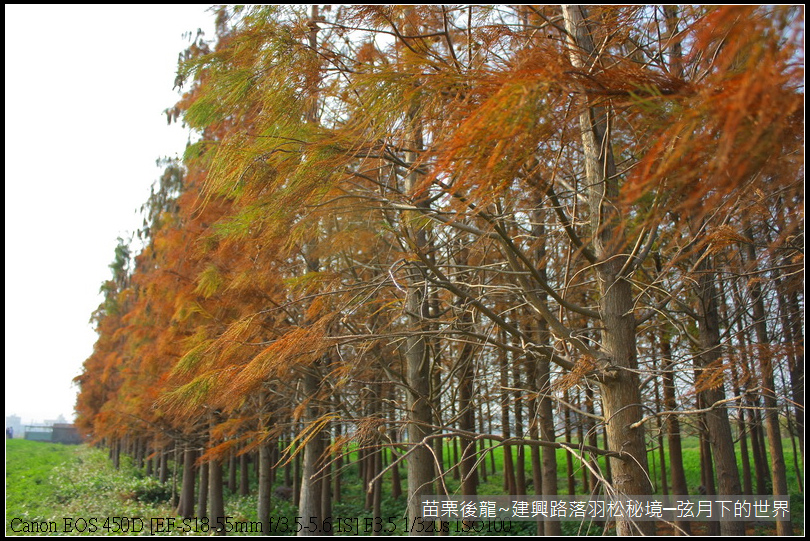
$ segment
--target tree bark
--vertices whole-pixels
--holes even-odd
[[[194,516],[194,491],[195,486],[194,463],[196,456],[195,451],[187,446],[184,452],[183,471],[183,476],[182,487],[180,497],[180,505],[177,513],[184,518],[189,518]]]
[[[698,323],[701,352],[695,357],[698,364],[696,383],[698,393],[706,407],[716,404],[725,398],[723,368],[720,364],[720,343],[719,320],[713,269],[711,267],[711,256],[704,253],[698,265],[700,276],[698,280]],[[720,405],[703,414],[706,423],[717,475],[718,492],[720,496],[729,497],[740,496],[742,492],[740,484],[733,438],[727,409],[724,405]],[[721,535],[745,536],[744,523],[740,521],[721,521]]]
[[[236,473],[236,457],[232,451],[229,456],[228,463],[228,488],[231,494],[235,493],[237,488]]]
[[[211,518],[208,514],[209,477],[209,468],[208,464],[202,464],[199,469],[199,480],[198,499],[197,516],[201,518],[206,517]]]
[[[511,431],[509,397],[509,393],[506,389],[509,387],[508,374],[508,353],[505,351],[500,351],[500,382],[501,390],[500,394],[502,435],[507,441],[511,436]],[[517,493],[513,459],[511,444],[507,443],[503,443],[502,447],[503,457],[503,468],[504,474],[503,483],[504,491],[511,495],[516,495]]]
[[[240,496],[249,496],[249,473],[248,454],[244,453],[239,456],[239,492]]]
[[[764,304],[759,280],[752,279],[747,282],[752,300],[753,322],[759,348],[757,350],[762,381],[765,422],[770,454],[774,496],[788,496],[785,461],[778,415],[778,407],[772,360]],[[749,226],[746,235],[749,241],[744,246],[751,272],[756,275],[756,255],[753,244],[753,235]],[[781,520],[776,522],[778,535],[792,535],[792,526],[789,520]]]
[[[303,517],[303,522],[309,526],[311,518],[321,523],[325,517],[322,514],[322,474],[319,472],[323,453],[323,440],[322,431],[318,430],[316,434],[310,434],[310,438],[304,445],[304,453],[302,467],[302,476],[299,505],[299,516]],[[311,366],[306,371],[303,377],[304,385],[303,384],[304,395],[309,402],[306,407],[306,423],[314,423],[320,418],[319,409],[314,402],[318,391],[319,380],[313,372],[317,367]],[[298,536],[315,535],[319,532],[312,532],[307,528],[303,528],[298,532]]]
[[[636,324],[630,283],[623,274],[627,259],[623,227],[616,205],[619,197],[618,177],[613,157],[605,109],[585,103],[581,110],[579,118],[587,181],[589,186],[589,199],[593,250],[597,260],[596,273],[600,294],[599,311],[602,327],[601,338],[603,359],[599,360],[605,375],[600,384],[605,418],[608,447],[629,454],[630,459],[609,458],[614,487],[619,494],[645,496],[651,494],[652,488],[647,477],[647,456],[643,425],[637,424],[642,417],[636,350]],[[562,11],[569,42],[571,62],[577,68],[587,68],[585,59],[591,60],[596,50],[588,25],[588,16],[583,6],[564,5]],[[652,535],[656,531],[652,522],[617,521],[617,535],[630,535],[635,534]]]
[[[168,480],[168,451],[164,448],[162,448],[160,455],[159,480],[161,484],[165,484]]]
[[[428,328],[429,312],[429,299],[425,279],[426,271],[423,264],[415,263],[408,267],[406,308],[409,332],[405,345],[404,357],[406,366],[407,400],[407,432],[409,445],[414,446],[407,459],[408,495],[408,520],[412,526],[417,518],[422,516],[421,496],[434,494],[433,480],[435,472],[435,461],[429,448],[430,442],[425,440],[432,432],[429,427],[433,421],[431,385],[431,365],[430,352],[424,335]],[[414,151],[405,153],[408,163],[416,163],[418,159],[418,150],[424,148],[417,110],[410,110],[408,114],[412,139],[408,142]],[[410,228],[410,235],[415,250],[425,258],[431,250],[426,227],[414,221],[414,227]],[[405,192],[415,197],[415,205],[422,208],[428,203],[416,193],[419,183],[419,173],[412,169],[405,177]],[[411,533],[417,535],[433,535],[427,529],[415,527]]]
[[[222,464],[220,460],[211,460],[207,466],[210,470],[209,479],[210,524],[216,529],[218,535],[226,535],[226,529],[223,490],[223,477]],[[206,468],[206,465],[201,466]]]
[[[462,430],[469,433],[474,433],[476,429],[475,416],[475,407],[473,401],[473,385],[475,372],[473,364],[473,345],[467,341],[462,348],[458,359],[459,371],[459,425]],[[460,438],[461,456],[459,467],[461,478],[461,495],[472,496],[477,494],[478,476],[475,466],[476,458],[476,441],[464,436]],[[470,312],[464,308],[461,317],[461,324],[467,328],[472,324],[472,317]],[[458,265],[466,265],[466,257]]]
[[[677,414],[668,414],[665,419],[668,445],[672,494],[678,496],[688,496],[689,492],[683,465],[683,460],[680,423]],[[663,386],[664,404],[667,411],[676,411],[678,407],[676,396],[671,346],[668,333],[664,333],[660,341],[662,356]],[[675,535],[691,535],[691,526],[689,521],[675,521]]]
[[[259,446],[258,461],[259,468],[258,483],[258,496],[257,511],[258,519],[262,526],[262,531],[266,534],[270,534],[271,490],[270,476],[271,460],[271,452],[270,445],[266,442]]]

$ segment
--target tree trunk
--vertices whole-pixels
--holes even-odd
[[[476,429],[475,416],[475,407],[473,401],[473,384],[474,380],[473,351],[472,344],[466,342],[459,355],[459,408],[460,412],[459,425],[461,430],[470,433],[474,433]],[[460,439],[461,449],[461,457],[459,467],[461,478],[461,494],[467,496],[473,496],[477,494],[478,476],[475,468],[476,456],[476,442],[468,437],[462,435]],[[461,318],[462,325],[469,326],[472,322],[472,316],[468,310],[463,310]],[[463,262],[459,261],[459,265],[466,265],[466,257]]]
[[[720,343],[719,320],[713,269],[711,267],[711,256],[704,253],[698,265],[699,278],[698,287],[699,318],[698,323],[701,352],[695,359],[698,364],[696,386],[705,408],[716,404],[725,399],[723,367],[720,363]],[[717,475],[718,492],[721,497],[739,497],[742,491],[740,484],[733,438],[727,408],[722,404],[703,414],[706,423]],[[740,521],[721,521],[721,535],[745,536],[744,523]]]
[[[483,438],[478,441],[477,449],[478,447],[478,456],[480,460],[479,465],[480,478],[482,482],[487,482],[488,475],[487,460],[487,455],[488,455],[486,442]],[[478,418],[479,434],[485,434],[484,423],[483,408],[479,406],[477,409],[479,417]]]
[[[184,518],[189,518],[194,516],[194,498],[195,486],[194,463],[196,456],[196,452],[187,446],[184,453],[183,470],[183,476],[182,487],[180,497],[180,505],[177,513]]]
[[[521,442],[515,446],[516,453],[515,470],[515,482],[516,494],[522,495],[526,495],[525,456],[525,447]],[[522,397],[520,391],[514,391],[515,395],[515,406],[514,410],[515,416],[515,435],[518,440],[524,440],[523,421],[523,406]],[[514,379],[514,388],[519,390],[522,386],[519,375],[521,370],[521,363],[513,365]]]
[[[309,526],[311,518],[321,522],[326,518],[322,516],[322,475],[319,471],[323,453],[323,437],[320,429],[316,434],[312,434],[308,441],[304,445],[304,452],[302,468],[302,476],[299,505],[299,516],[303,517],[304,523]],[[311,366],[306,371],[303,377],[304,383],[303,387],[304,395],[309,402],[306,407],[306,423],[315,423],[320,416],[319,409],[314,403],[314,398],[318,391],[319,380],[313,372],[317,367]],[[305,527],[298,532],[298,536],[315,535],[318,532],[311,532]]]
[[[198,499],[197,516],[201,518],[206,517],[211,518],[208,514],[209,477],[209,469],[208,464],[202,464],[199,469],[199,478]]]
[[[540,440],[554,442],[556,438],[551,400],[549,396],[551,392],[550,377],[550,367],[548,358],[539,358],[537,365],[537,387],[539,394],[539,412]],[[545,447],[542,451],[542,492],[544,496],[553,497],[558,494],[557,477],[557,461],[556,448]],[[544,521],[544,533],[548,536],[561,536],[561,521]]]
[[[159,479],[161,484],[165,484],[168,480],[168,452],[164,447],[160,453]]]
[[[322,520],[318,524],[318,534],[323,535],[330,536],[334,534],[334,529],[328,526],[324,527],[324,521],[329,521],[333,515],[332,512],[332,491],[330,454],[326,452],[331,443],[330,434],[331,430],[327,428],[322,432],[323,440],[323,447],[322,460],[320,466],[322,470],[321,491],[321,515]]]
[[[748,446],[748,432],[745,421],[744,412],[744,398],[737,410],[737,416],[738,438],[740,442],[740,448],[742,475],[742,489],[744,495],[753,495],[753,486],[751,474],[750,456]],[[742,346],[740,349],[740,363],[732,363],[730,369],[732,380],[732,391],[735,396],[743,396],[739,374],[741,366],[746,372],[748,367],[747,356]],[[729,320],[728,315],[732,310],[725,301],[726,297],[725,293],[721,291],[721,298],[724,300],[723,305],[723,318],[728,321],[730,329],[733,323]],[[742,341],[746,332],[742,318],[738,317],[735,322],[738,328],[738,339]],[[736,287],[732,290],[736,293]]]
[[[271,460],[271,452],[270,445],[266,442],[259,446],[258,463],[259,467],[258,484],[258,493],[257,516],[259,521],[262,525],[262,531],[266,534],[270,534],[271,490],[270,476]]]
[[[568,494],[572,496],[576,494],[576,479],[574,471],[573,456],[570,452],[565,452],[566,462]],[[564,408],[564,434],[566,444],[570,446],[572,443],[572,413],[570,408],[566,406],[560,406]],[[570,404],[568,390],[564,390],[564,400]],[[587,492],[587,482],[583,487]],[[586,469],[583,464],[582,468]]]
[[[677,414],[669,414],[665,418],[669,456],[672,494],[676,496],[688,496],[689,492],[683,465],[683,460],[680,423]],[[667,411],[677,411],[678,403],[676,397],[672,354],[669,335],[665,333],[661,339],[664,406]],[[691,535],[691,526],[689,521],[675,521],[675,535]]]
[[[239,473],[240,477],[239,482],[239,492],[240,496],[248,496],[250,491],[249,486],[249,471],[248,454],[244,453],[239,456]]]
[[[144,439],[142,449],[143,447],[143,456],[145,471],[145,476],[152,476],[154,471],[152,458],[150,455],[150,449],[149,440]]]
[[[590,494],[597,494],[599,481],[597,476],[594,472],[599,470],[599,465],[597,457],[592,454],[590,460],[592,469],[587,468],[583,463],[584,476],[589,472],[587,485],[590,487]],[[599,447],[597,427],[595,422],[592,418],[584,417],[579,426],[587,430],[588,444],[595,448]],[[585,411],[593,415],[597,414],[596,413],[593,389],[589,385],[585,390]],[[580,441],[583,441],[584,433],[580,437]]]
[[[133,458],[134,466],[139,469],[143,469],[144,444],[141,437],[137,437],[133,439],[134,456]]]
[[[397,500],[402,496],[402,487],[399,463],[396,463],[391,469],[391,495],[392,499]],[[391,454],[392,462],[396,462],[399,457],[396,451],[392,447]],[[396,444],[397,440],[396,430],[391,430],[391,442]]]
[[[501,390],[500,394],[502,434],[505,441],[502,446],[504,475],[503,482],[504,491],[511,495],[516,495],[517,493],[511,444],[505,442],[511,437],[509,394],[507,390],[509,386],[508,375],[508,353],[505,351],[500,351],[500,382]]]
[[[538,410],[540,439],[549,442],[555,442],[556,438],[552,400],[552,393],[550,363],[549,357],[544,355],[538,357],[534,367],[535,388],[538,393]],[[556,449],[549,447],[542,449],[542,491],[545,496],[552,497],[558,495],[557,476],[557,458]],[[536,240],[535,259],[541,263],[537,270],[541,280],[547,281],[545,215],[537,210],[534,214],[534,224],[532,233]],[[535,339],[538,344],[547,344],[549,340],[548,322],[541,319],[537,324]],[[558,536],[562,534],[560,521],[544,521],[544,533],[548,536]],[[545,291],[539,291],[538,296],[542,303],[547,303],[547,295]]]
[[[543,495],[541,456],[540,446],[532,445],[530,449],[531,457],[531,465],[533,486],[535,495],[539,496]],[[535,440],[540,440],[539,429],[539,408],[537,398],[532,398],[529,404],[529,408],[531,412],[531,418],[529,426],[529,438]],[[537,535],[543,535],[544,531],[544,522],[541,517],[537,517]],[[536,381],[536,377],[532,376],[532,380]]]
[[[433,535],[425,528],[413,527],[417,518],[422,516],[421,497],[434,494],[433,481],[435,470],[433,455],[428,447],[431,443],[425,439],[433,432],[429,427],[433,421],[431,386],[431,365],[430,354],[425,338],[429,316],[429,297],[426,292],[423,264],[416,263],[408,267],[406,307],[409,331],[405,344],[404,354],[406,367],[405,372],[407,386],[407,432],[409,445],[414,447],[407,459],[408,495],[408,520],[412,527],[411,535]],[[411,231],[415,249],[424,257],[431,251],[426,229],[417,223]],[[408,113],[413,137],[410,143],[413,149],[422,149],[423,143],[416,111]],[[405,192],[415,194],[419,181],[419,175],[414,169],[405,176]],[[418,151],[406,152],[408,163],[417,163]],[[425,206],[425,201],[418,200],[416,206]]]
[[[374,481],[371,492],[372,496],[372,515],[375,520],[375,524],[377,524],[377,519],[382,520],[381,502],[382,494],[382,476]],[[382,471],[382,451],[378,449],[374,453],[372,462],[374,474],[375,477]],[[373,528],[372,535],[382,535],[383,533],[382,529]]]
[[[778,413],[778,407],[776,389],[773,372],[773,367],[766,321],[766,317],[761,288],[758,280],[748,280],[748,285],[753,304],[754,328],[759,346],[757,350],[762,381],[762,392],[765,409],[764,413],[770,454],[774,496],[788,496],[786,469]],[[746,235],[750,242],[744,244],[748,261],[751,267],[750,271],[756,274],[756,255],[753,244],[753,234],[749,226]],[[792,535],[792,527],[789,520],[779,520],[777,524],[777,535]]]
[[[231,494],[235,494],[237,486],[236,475],[236,457],[232,451],[229,456],[228,467],[228,488]]]
[[[619,494],[645,496],[651,494],[652,488],[647,480],[647,458],[643,424],[638,424],[642,417],[636,350],[636,326],[631,285],[623,274],[627,256],[623,254],[625,244],[621,221],[613,204],[619,198],[618,177],[613,159],[613,152],[608,135],[606,113],[601,107],[593,107],[586,103],[579,115],[586,174],[589,187],[589,201],[594,253],[597,260],[596,273],[600,291],[599,310],[602,327],[602,345],[604,358],[599,360],[605,375],[600,383],[609,449],[620,450],[628,455],[628,459],[609,458],[614,487]],[[569,41],[571,62],[574,66],[586,68],[585,60],[595,54],[595,45],[586,24],[587,14],[582,6],[564,5],[562,10]],[[617,524],[617,535],[654,535],[654,523],[619,520]]]
[[[804,272],[791,272],[790,269],[797,267],[792,253],[785,251],[779,261],[774,262],[776,278],[777,298],[783,322],[784,341],[787,345],[791,393],[802,461],[804,463],[804,343],[802,316],[805,312],[804,303],[799,301],[799,294],[804,291]],[[785,223],[785,217],[799,216],[797,209],[786,203],[781,196],[776,202],[782,211],[777,214],[778,231],[783,232],[788,230]],[[768,245],[773,246],[770,233],[766,230]],[[804,258],[802,257],[800,266],[803,271]],[[800,214],[803,218],[803,209]]]
[[[333,494],[332,498],[334,503],[340,503],[342,494],[341,485],[341,478],[343,466],[343,448],[339,448],[337,451],[337,455],[335,459],[335,467],[332,474]],[[337,422],[334,423],[335,431],[335,437],[336,441],[340,439],[341,435],[341,424]],[[335,400],[339,400],[338,396]]]
[[[705,415],[700,414],[698,419],[700,434],[700,454],[701,484],[698,488],[698,493],[703,496],[709,495],[710,497],[717,494],[714,479],[714,471],[711,446],[708,439],[708,432],[706,428]],[[706,521],[707,535],[714,536],[719,536],[721,532],[719,521]],[[704,402],[699,394],[697,404],[699,409],[705,407]]]
[[[226,528],[223,491],[223,474],[221,460],[211,460],[208,465],[209,470],[210,468],[209,479],[210,524],[217,529],[217,535],[226,535],[225,526]]]
[[[112,452],[112,457],[113,465],[115,469],[120,469],[120,462],[121,444],[120,440],[116,439],[113,443]]]

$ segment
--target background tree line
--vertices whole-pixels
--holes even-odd
[[[246,478],[249,460],[258,466],[259,519],[267,523],[272,487],[282,473],[302,516],[328,518],[352,448],[376,517],[383,477],[407,499],[410,518],[420,516],[418,496],[444,492],[448,476],[457,476],[462,494],[475,495],[480,478],[493,473],[492,449],[504,453],[503,487],[509,494],[617,491],[627,495],[688,494],[681,452],[681,436],[696,433],[701,439],[701,490],[713,495],[788,494],[787,475],[803,476],[803,174],[803,8],[794,7],[514,7],[383,6],[220,8],[215,48],[200,38],[182,55],[176,83],[186,92],[167,115],[196,129],[201,139],[187,149],[183,164],[169,163],[144,208],[143,249],[131,266],[128,246],[118,246],[103,304],[93,316],[100,337],[79,381],[78,423],[116,457],[127,451],[166,481],[170,456],[183,466],[179,513],[223,516],[222,484]],[[618,534],[654,533],[654,523],[618,522]],[[722,522],[715,533],[744,535],[744,523]],[[785,464],[783,441],[798,445],[795,464]],[[539,522],[539,532],[559,534],[559,523]],[[567,462],[567,482],[557,478],[557,461]],[[787,521],[778,523],[779,533],[792,533]]]

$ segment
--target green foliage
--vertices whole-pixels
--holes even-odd
[[[224,281],[223,277],[215,265],[209,264],[198,277],[197,281],[198,285],[194,293],[198,293],[205,298],[209,298],[217,293],[223,285]]]

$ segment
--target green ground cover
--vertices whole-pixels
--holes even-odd
[[[133,466],[128,457],[124,457],[120,469],[114,469],[105,451],[86,446],[69,446],[21,440],[6,440],[6,535],[21,535],[54,529],[56,533],[80,533],[102,535],[120,535],[122,529],[141,529],[135,522],[109,521],[112,517],[140,518],[144,520],[141,534],[152,534],[150,519],[157,517],[177,517],[170,500],[172,491],[171,484],[163,485]],[[357,453],[352,453],[342,471],[342,496],[340,502],[333,502],[333,516],[357,518],[360,525],[373,519],[372,513],[364,508],[365,498],[355,458]],[[257,533],[256,497],[233,494],[225,488],[226,511],[235,525],[242,524],[242,533]],[[487,458],[487,481],[479,484],[480,495],[503,495],[503,450],[495,448],[496,473],[492,474],[491,459]],[[684,443],[684,459],[690,491],[699,484],[699,448],[697,438],[685,438]],[[390,474],[385,474],[382,491],[382,516],[402,518],[405,514],[405,498],[392,499]],[[288,501],[272,498],[271,516],[290,525],[275,533],[292,533],[297,509]],[[803,504],[795,475],[791,475],[791,507],[796,532],[803,532]],[[563,533],[569,535],[599,534],[603,532],[598,526],[569,522],[563,524]],[[568,493],[564,451],[557,450],[559,494]],[[513,522],[509,535],[534,535],[536,524],[532,522]],[[444,480],[449,493],[457,493],[459,482],[450,472]],[[773,532],[771,525],[752,525],[751,533],[765,535]],[[574,460],[578,494],[582,492],[581,464]],[[408,491],[404,464],[400,468],[404,491]],[[785,441],[787,464],[792,464],[789,441]],[[449,446],[444,450],[445,464],[449,465],[452,450]],[[257,485],[254,469],[251,465],[251,484],[254,494]],[[450,528],[450,534],[471,535],[458,532],[454,522]],[[531,479],[528,448],[526,474]],[[344,528],[340,533],[358,533],[356,529]],[[535,493],[530,485],[526,492]]]

